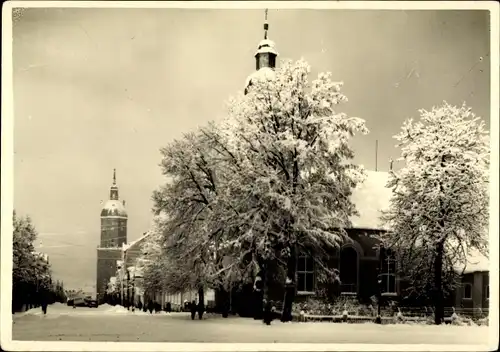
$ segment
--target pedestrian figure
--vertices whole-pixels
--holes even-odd
[[[263,320],[266,325],[271,325],[272,319],[273,319],[272,314],[273,314],[272,309],[272,301],[269,300],[264,302],[264,309],[263,316]]]
[[[154,304],[152,300],[151,299],[148,303],[148,309],[150,313],[151,315],[152,313],[154,308]]]
[[[191,317],[192,320],[194,320],[196,315],[197,307],[195,300],[193,300],[190,305]]]
[[[172,309],[171,304],[170,302],[167,302],[166,307],[166,311],[167,313],[171,313]]]
[[[137,308],[140,310],[142,310],[143,306],[142,301],[141,303],[140,299],[137,305]]]
[[[264,300],[264,294],[263,287],[264,283],[262,278],[265,274],[261,272],[256,277],[253,289],[254,315],[254,319],[257,320],[263,319],[263,312],[264,308],[263,304]]]
[[[46,290],[42,290],[40,295],[41,303],[40,301],[43,314],[46,315],[47,311],[47,305],[48,307],[47,300],[47,295],[45,291]]]

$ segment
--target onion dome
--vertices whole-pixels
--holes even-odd
[[[101,212],[101,217],[114,216],[126,217],[128,216],[124,206],[123,202],[118,200],[107,200]]]
[[[110,199],[106,201],[104,206],[101,211],[101,217],[114,216],[127,217],[127,213],[125,209],[125,201],[120,201],[119,198],[118,187],[116,184],[116,171],[114,168],[113,177],[113,183],[110,189]]]

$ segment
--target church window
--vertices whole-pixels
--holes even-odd
[[[463,287],[463,299],[472,299],[472,285],[469,283],[465,283]]]
[[[382,293],[396,293],[396,280],[397,276],[396,267],[396,257],[394,252],[388,249],[383,250],[380,266],[381,264],[381,273],[379,279]]]
[[[310,293],[314,292],[314,262],[312,257],[308,255],[298,255],[297,270],[297,291],[300,293]]]

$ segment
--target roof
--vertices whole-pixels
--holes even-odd
[[[150,232],[146,232],[138,239],[128,244],[127,245],[127,251],[140,251],[143,243],[148,236],[149,238]]]
[[[275,48],[275,44],[272,40],[266,39],[264,39],[259,43],[257,52],[256,53],[257,56],[260,53],[271,53],[277,56],[278,56],[278,53]]]
[[[467,261],[465,264],[459,264],[455,265],[455,270],[461,273],[463,271],[464,274],[470,274],[468,273],[478,272],[489,271],[489,259],[478,251],[474,249],[469,251]]]
[[[127,217],[127,213],[123,204],[122,201],[118,200],[107,200],[101,212],[101,217],[112,216],[114,216]]]
[[[389,173],[385,172],[370,171],[366,171],[367,179],[354,190],[351,198],[359,213],[359,216],[353,216],[351,220],[353,228],[363,229],[384,230],[389,229],[381,223],[380,219],[381,211],[389,208],[392,190],[386,187],[389,179]],[[466,266],[465,264],[459,264],[455,266],[456,270],[462,272],[465,266],[465,273],[485,271],[489,271],[489,259],[476,250],[469,250]]]
[[[354,189],[351,199],[356,206],[360,216],[353,216],[351,220],[353,228],[388,230],[387,228],[381,224],[380,220],[381,210],[385,210],[389,207],[392,190],[386,187],[389,175],[388,172],[366,171],[367,177],[365,181]]]
[[[258,70],[253,72],[253,73],[248,76],[245,85],[246,88],[250,85],[251,81],[258,80],[263,80],[267,79],[268,80],[272,80],[275,78],[276,74],[274,70],[272,68],[268,67],[263,67]]]

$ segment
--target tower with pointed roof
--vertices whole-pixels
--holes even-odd
[[[128,216],[125,207],[125,201],[119,201],[119,190],[116,181],[116,168],[113,172],[113,183],[110,189],[109,200],[107,200],[101,211],[101,240],[100,247],[106,248],[113,247],[121,247],[123,243],[127,243],[127,224]]]
[[[264,39],[259,43],[257,51],[255,55],[256,63],[256,71],[251,74],[247,79],[245,86],[245,94],[247,94],[254,81],[257,79],[272,79],[274,76],[274,70],[276,66],[276,60],[278,53],[275,48],[275,43],[268,38],[269,25],[267,16],[269,11],[266,8],[265,12],[264,31]]]
[[[121,248],[123,244],[127,242],[127,226],[128,216],[125,207],[125,201],[119,200],[119,190],[116,181],[116,168],[113,171],[113,182],[110,189],[109,198],[105,203],[100,214],[101,223],[100,242],[97,252],[97,274],[96,289],[98,297],[102,299],[106,290],[107,284],[112,276],[116,275],[117,261],[121,259]]]

